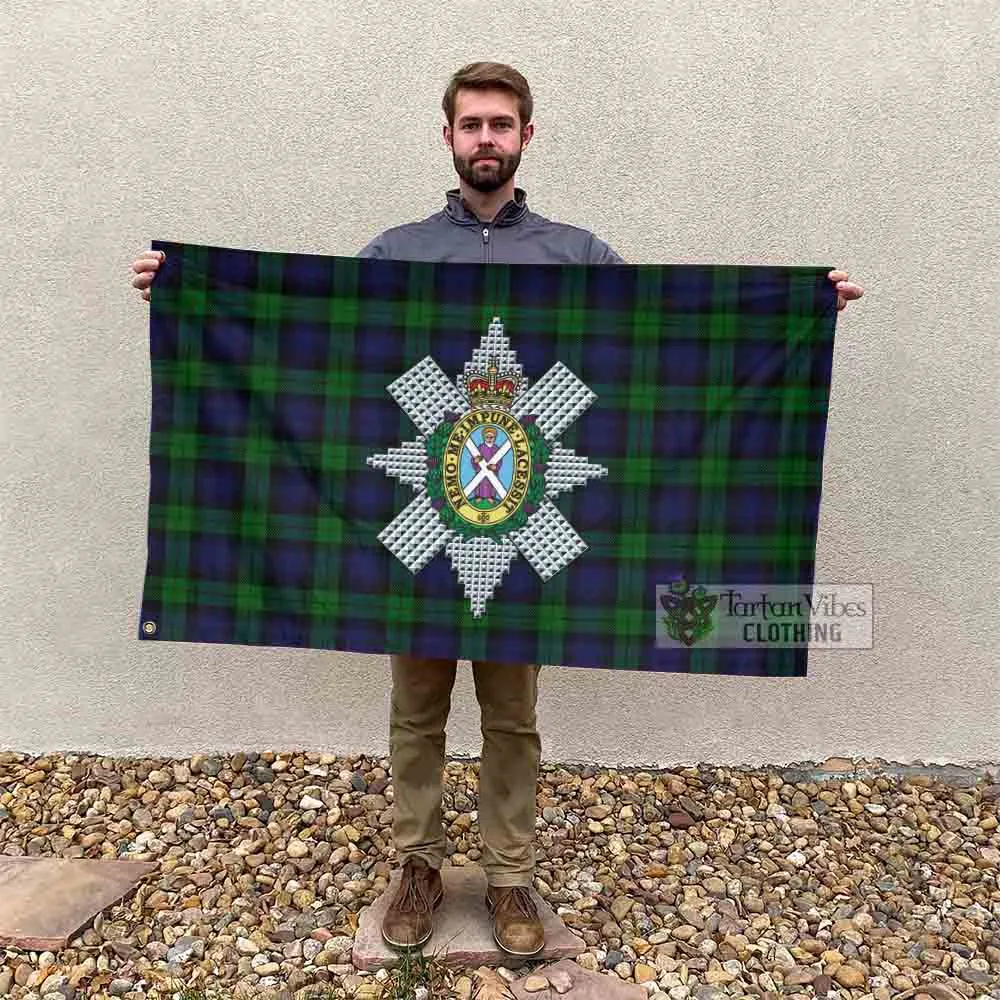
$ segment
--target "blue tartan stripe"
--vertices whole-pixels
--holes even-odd
[[[151,298],[150,341],[153,398],[147,565],[140,622],[157,626],[145,639],[277,645],[659,671],[771,676],[804,676],[807,650],[656,649],[655,587],[676,579],[812,583],[835,319],[835,294],[823,268],[705,265],[630,266],[434,264],[263,252],[154,241],[168,255]],[[590,548],[544,584],[523,556],[515,559],[480,620],[474,618],[448,559],[440,552],[414,576],[376,538],[416,494],[365,461],[416,437],[416,429],[385,388],[428,354],[451,380],[462,372],[493,316],[499,316],[530,382],[561,361],[597,394],[597,400],[560,438],[609,473],[557,496],[556,505]]]

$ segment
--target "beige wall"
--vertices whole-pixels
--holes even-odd
[[[524,71],[536,92],[536,136],[517,177],[535,211],[595,230],[632,261],[842,265],[868,290],[838,321],[817,579],[875,582],[875,650],[813,654],[808,680],[754,680],[545,668],[539,709],[546,759],[663,766],[677,762],[788,763],[840,754],[915,763],[983,763],[1000,760],[1000,665],[998,661],[997,240],[997,108],[999,104],[994,3],[659,1],[613,11],[606,3],[364,3],[275,0],[242,3],[6,0],[0,24],[0,181],[0,749],[186,754],[197,749],[298,748],[387,752],[388,664],[384,657],[256,647],[140,643],[135,637],[145,558],[149,407],[148,308],[128,285],[128,263],[154,238],[260,249],[351,255],[380,229],[436,212],[456,178],[440,135],[440,98],[450,72],[473,58],[508,60]],[[449,752],[478,754],[478,715],[468,671],[461,671],[449,727]]]

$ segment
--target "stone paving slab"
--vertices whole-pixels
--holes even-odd
[[[887,761],[881,758],[867,759],[855,759],[843,757],[831,757],[819,763],[797,763],[776,769],[788,783],[837,780],[866,780],[884,776],[894,780],[911,779],[915,777],[928,777],[952,786],[964,788],[975,786],[981,777],[994,782],[1000,775],[1000,770],[995,766],[966,767],[959,765],[905,765]]]
[[[565,959],[558,962],[535,970],[531,975],[544,977],[550,981],[550,988],[528,993],[525,985],[530,977],[525,976],[511,984],[510,989],[517,1000],[559,1000],[562,995],[568,1000],[646,1000],[649,994],[643,986],[622,981],[617,975],[607,975],[586,970],[570,959]],[[563,981],[559,984],[562,994],[555,988],[559,979]]]
[[[444,865],[441,872],[445,899],[434,914],[434,932],[422,951],[428,957],[435,955],[447,965],[461,967],[486,965],[519,968],[527,964],[575,957],[587,949],[586,943],[567,928],[544,900],[532,888],[531,895],[543,923],[546,945],[541,954],[530,959],[522,959],[502,951],[493,938],[492,923],[485,901],[487,882],[484,871],[477,865],[458,867]],[[399,964],[401,955],[385,943],[381,935],[382,919],[398,889],[402,872],[397,869],[392,872],[388,888],[374,903],[361,912],[352,957],[355,968],[365,971],[394,967]]]
[[[66,947],[69,940],[98,913],[123,898],[149,873],[159,868],[155,863],[121,860],[6,857],[0,857],[0,945],[36,950],[54,950]]]

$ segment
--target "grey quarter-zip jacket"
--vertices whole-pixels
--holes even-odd
[[[586,229],[548,219],[528,209],[525,189],[515,188],[514,198],[507,201],[491,222],[482,222],[462,199],[458,188],[447,191],[445,208],[427,218],[387,229],[372,240],[359,252],[358,257],[438,262],[551,264],[555,263],[596,264],[625,264],[624,259],[605,242]]]

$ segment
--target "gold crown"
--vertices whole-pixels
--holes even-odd
[[[465,391],[473,408],[487,408],[491,407],[508,409],[517,395],[522,381],[521,376],[511,372],[500,374],[495,358],[490,358],[485,374],[475,370],[465,376]]]

